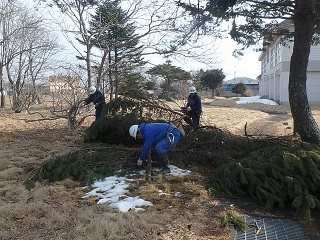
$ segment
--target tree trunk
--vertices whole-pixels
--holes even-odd
[[[113,100],[114,89],[113,82],[112,71],[111,67],[112,63],[111,51],[109,48],[108,59],[108,69],[109,67],[108,72],[109,84],[110,100],[110,101]]]
[[[87,75],[87,85],[88,83],[87,87],[88,89],[92,86],[91,75],[91,63],[90,59],[91,51],[91,46],[90,42],[88,43],[87,44],[86,59]]]
[[[5,106],[5,96],[3,86],[3,76],[2,71],[3,73],[3,67],[0,66],[0,108],[4,108]]]
[[[320,133],[319,128],[312,115],[308,99],[306,86],[307,76],[307,70],[312,38],[314,32],[315,22],[316,21],[314,12],[315,6],[315,0],[297,0],[296,2],[294,20],[295,30],[293,52],[291,57],[289,83],[289,99],[291,111],[294,122],[294,131],[300,135],[302,141],[303,141],[320,145]]]
[[[13,101],[12,105],[13,103],[12,109],[13,109],[15,113],[21,113],[22,109],[21,92],[15,89],[13,91]]]
[[[97,79],[97,86],[99,89],[103,89],[104,91],[104,88],[102,84],[103,82],[103,72],[106,60],[108,53],[108,51],[106,50],[103,51],[103,56],[102,56],[100,64],[98,68]]]
[[[116,47],[114,49],[114,53],[115,57],[114,55],[115,61],[114,71],[115,83],[115,99],[119,98],[118,97],[119,89],[119,78],[118,73],[119,75],[118,70],[118,51]]]

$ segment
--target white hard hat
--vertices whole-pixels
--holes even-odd
[[[92,94],[96,92],[96,88],[93,86],[92,85],[89,89],[89,94]]]
[[[129,130],[129,134],[136,139],[137,134],[139,129],[139,126],[137,125],[132,125]]]
[[[196,88],[193,86],[192,85],[189,89],[189,93],[196,93]]]

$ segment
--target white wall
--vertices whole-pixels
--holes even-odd
[[[320,73],[319,71],[317,72],[309,72],[307,76],[307,92],[309,103],[313,105],[318,104],[320,104]]]
[[[288,105],[289,103],[288,85],[289,81],[290,61],[292,53],[292,49],[293,43],[291,45],[282,47],[281,56],[281,63],[270,69],[271,56],[271,49],[277,44],[274,42],[270,45],[270,49],[266,52],[269,54],[269,60],[267,67],[267,73],[263,76],[261,74],[261,81],[259,85],[259,94],[275,101],[283,105]],[[307,93],[310,106],[320,104],[320,45],[316,46],[312,46],[309,58],[307,77]],[[259,59],[263,62],[263,58],[268,57],[267,55],[260,55],[264,57]]]

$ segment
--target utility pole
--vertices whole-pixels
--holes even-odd
[[[235,84],[235,77],[236,73],[235,64],[234,66],[234,86]]]

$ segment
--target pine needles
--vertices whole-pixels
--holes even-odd
[[[89,127],[86,132],[84,137],[86,142],[101,142],[113,144],[126,143],[128,142],[128,130],[132,124],[139,124],[143,122],[150,122],[154,121],[163,122],[168,122],[176,119],[181,116],[181,113],[171,109],[164,101],[157,100],[150,98],[145,98],[135,99],[127,97],[119,97],[107,103],[102,110],[102,116]]]
[[[276,206],[283,207],[289,204],[296,209],[296,218],[299,219],[303,218],[310,223],[311,209],[320,208],[320,147],[302,142],[297,142],[289,147],[270,147],[252,152],[249,157],[222,166],[216,169],[214,173],[214,180],[211,191],[215,193],[220,193],[229,197],[243,196],[249,193],[252,198],[265,204],[266,208],[270,210]]]
[[[122,169],[122,165],[125,159],[128,159],[131,154],[129,150],[124,151],[124,148],[117,148],[117,146],[112,146],[106,147],[85,148],[77,151],[48,161],[35,171],[33,175],[24,183],[29,189],[33,187],[36,181],[48,180],[52,182],[63,180],[67,178],[70,178],[88,185],[92,184],[96,181],[115,174],[120,169]]]

